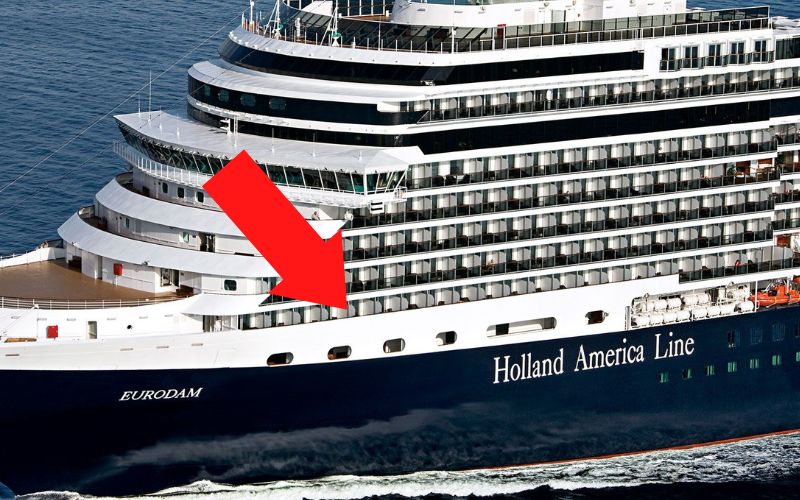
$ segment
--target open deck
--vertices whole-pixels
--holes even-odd
[[[79,270],[68,267],[63,260],[51,260],[35,263],[18,265],[0,269],[0,307],[13,308],[29,308],[35,306],[45,309],[94,308],[132,306],[174,300],[181,297],[176,293],[165,293],[155,294],[114,285],[82,274]]]

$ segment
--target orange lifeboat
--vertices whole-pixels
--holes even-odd
[[[781,282],[771,285],[766,289],[751,296],[749,299],[759,306],[763,306],[767,307],[777,305],[786,305],[800,303],[800,292],[793,287],[787,285],[786,283]]]

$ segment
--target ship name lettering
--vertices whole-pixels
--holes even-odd
[[[579,349],[574,371],[579,371],[610,367],[627,364],[639,363],[644,361],[644,345],[638,345],[623,346],[613,349],[587,352],[581,343]],[[623,338],[623,344],[627,344],[627,339]]]
[[[197,388],[168,389],[154,390],[144,390],[124,391],[118,401],[162,400],[175,399],[184,399],[199,398],[203,387]]]
[[[694,350],[694,339],[690,337],[686,339],[673,339],[673,333],[669,331],[668,335],[669,339],[666,341],[666,345],[662,345],[661,334],[655,334],[655,360],[682,356],[689,356],[693,354]]]
[[[512,362],[510,355],[494,358],[495,366],[494,375],[494,384],[533,379],[554,375],[559,375],[563,373],[564,363],[564,349],[561,348],[558,355],[552,358],[534,359],[532,353],[521,354],[518,362]]]

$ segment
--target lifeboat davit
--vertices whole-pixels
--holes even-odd
[[[763,306],[767,307],[777,305],[786,305],[800,303],[800,292],[790,287],[783,283],[779,283],[771,286],[764,291],[758,292],[749,299],[759,306]]]

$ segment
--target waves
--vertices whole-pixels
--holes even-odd
[[[746,494],[750,498],[796,498],[800,480],[800,433],[685,450],[654,452],[639,455],[550,465],[456,472],[427,471],[395,476],[337,476],[312,480],[283,481],[237,486],[201,481],[189,485],[166,489],[149,496],[137,497],[143,500],[154,496],[191,500],[234,500],[249,498],[291,500],[308,499],[418,498],[443,499],[474,497],[556,499],[601,498],[651,498],[661,500],[672,498],[740,498]],[[82,500],[79,494],[64,492],[45,492],[26,496],[25,500]]]

